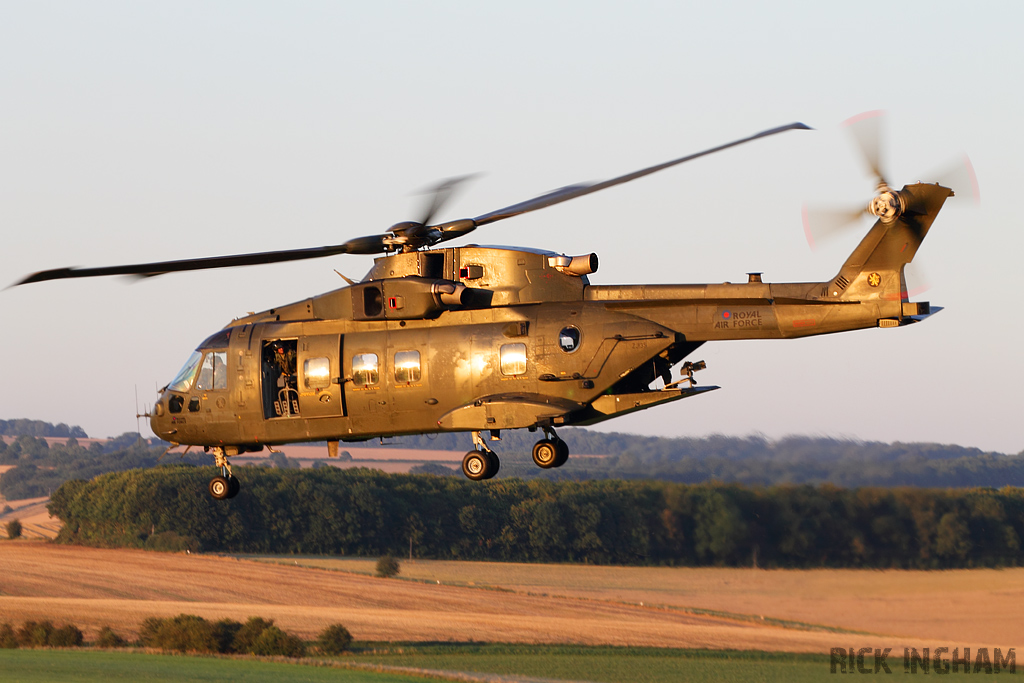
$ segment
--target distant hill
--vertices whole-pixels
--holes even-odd
[[[55,425],[51,423],[37,420],[23,419],[14,419],[12,420],[0,420],[0,436],[62,437],[89,438],[86,433],[80,426],[72,426],[62,423]]]
[[[772,440],[761,437],[653,437],[621,433],[605,433],[579,428],[558,429],[573,454],[604,457],[574,457],[562,469],[542,470],[533,465],[529,451],[541,434],[520,430],[503,432],[501,441],[490,443],[503,459],[499,478],[517,477],[562,480],[617,479],[651,479],[692,484],[714,481],[759,486],[786,484],[829,484],[849,488],[869,486],[901,486],[949,488],[1024,486],[1024,453],[1012,455],[953,445],[926,443],[885,443],[798,436]],[[9,446],[0,441],[0,463],[18,466],[0,480],[0,494],[21,498],[44,495],[70,478],[87,478],[106,472],[153,466],[167,444],[154,439],[140,443],[136,433],[129,433],[86,447],[75,442],[50,448],[37,437],[22,435]],[[470,448],[470,436],[464,433],[385,438],[384,447],[462,453]],[[4,429],[84,433],[80,428],[28,420],[0,421]],[[185,459],[196,464],[208,464],[212,458],[198,451]],[[382,446],[376,440],[352,445],[370,449]]]
[[[946,488],[1024,486],[1024,452],[1012,455],[959,446],[928,443],[888,443],[801,436],[771,440],[761,437],[652,437],[621,433],[605,433],[579,428],[558,429],[573,454],[602,455],[606,458],[570,459],[570,464],[558,470],[540,470],[532,465],[528,455],[539,434],[520,430],[502,433],[501,442],[490,442],[503,458],[500,476],[541,477],[559,479],[654,479],[683,483],[714,481],[768,486],[779,484],[829,484],[852,488],[864,486],[906,486]],[[386,439],[384,446],[414,449],[467,450],[470,442],[466,434],[445,434],[426,436],[409,436]],[[365,442],[359,447],[376,448],[378,442]]]

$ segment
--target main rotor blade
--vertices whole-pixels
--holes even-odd
[[[884,119],[884,112],[879,110],[862,113],[847,120],[842,125],[846,126],[857,144],[867,165],[880,183],[888,184],[885,174],[882,169],[881,157],[882,139],[882,123]]]
[[[790,130],[811,130],[808,126],[801,123],[793,123],[788,125],[764,131],[751,136],[670,161],[602,182],[577,184],[564,187],[526,201],[487,213],[472,219],[477,227],[550,206],[634,180],[685,162],[761,138],[773,135]]]
[[[429,225],[430,222],[451,197],[460,184],[475,177],[478,174],[468,174],[461,176],[455,177],[444,180],[420,193],[426,195],[431,195],[430,203],[426,206],[422,216],[418,222],[422,225]]]
[[[168,273],[264,264],[311,259],[346,253],[353,254],[372,254],[384,251],[384,234],[352,239],[340,245],[203,258],[95,268],[62,268],[38,272],[23,279],[11,286],[61,279],[108,276],[113,275],[132,275],[142,277],[149,277]]]

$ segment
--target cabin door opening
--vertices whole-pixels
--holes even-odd
[[[298,339],[280,339],[264,341],[262,346],[261,361],[261,379],[264,414],[265,419],[300,417],[299,389],[298,378]]]

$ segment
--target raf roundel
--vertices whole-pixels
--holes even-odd
[[[722,314],[722,318],[727,320],[731,318],[731,312],[728,310],[723,310],[721,316]]]

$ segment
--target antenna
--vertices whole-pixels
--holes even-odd
[[[137,423],[137,433],[140,441],[142,439],[139,419],[143,417],[148,418],[152,417],[151,413],[148,405],[143,412],[139,412],[138,394],[137,383],[135,386],[135,408],[136,412],[135,415]]]

